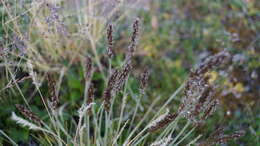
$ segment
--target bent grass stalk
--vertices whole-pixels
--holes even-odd
[[[129,142],[129,141],[134,133],[135,133],[149,114],[152,110],[153,106],[158,102],[160,98],[156,98],[149,108],[148,110],[142,119],[136,126],[132,132],[131,130],[131,132],[126,140],[126,143],[125,141],[124,146],[128,146],[129,145],[142,135],[147,129],[148,128],[147,126],[140,132]],[[172,101],[181,90],[184,86],[185,84],[183,83],[170,97],[160,109],[158,113],[156,114],[155,115],[153,119],[155,119],[155,116],[159,116],[158,115],[160,112],[161,111]]]
[[[186,145],[189,146],[195,144],[198,140],[198,139],[202,137],[202,135],[199,135],[189,143]]]
[[[12,115],[11,119],[15,121],[19,124],[23,126],[23,127],[27,126],[30,128],[28,129],[37,130],[48,133],[52,135],[56,138],[57,138],[58,143],[59,141],[63,143],[64,144],[66,144],[60,137],[51,131],[48,130],[40,127],[32,123],[27,121],[27,120],[24,119],[19,117],[13,112]]]
[[[32,110],[31,109],[28,102],[22,92],[18,84],[15,82],[15,85],[19,92],[19,93],[22,97],[25,103],[28,108],[28,109]],[[10,74],[13,81],[15,81],[15,77],[13,73],[11,71],[9,67],[7,67],[7,69]]]
[[[120,113],[119,121],[118,126],[116,132],[117,134],[120,128],[124,113],[125,105],[126,107],[126,102],[128,95],[126,93],[126,87],[123,94],[123,99]],[[128,79],[126,82],[126,86],[128,81]]]
[[[188,133],[184,135],[182,139],[178,141],[175,145],[177,146],[178,145],[192,133],[196,128],[197,127],[193,127]]]
[[[178,88],[168,99],[162,106],[152,119],[156,118],[158,115],[158,114],[162,112],[162,110],[164,110],[167,105],[175,98],[176,98],[176,97],[182,90],[185,86],[185,82],[181,84],[179,88],[178,86]]]
[[[145,131],[147,128],[148,127],[144,128],[141,132],[139,132],[137,136],[133,138],[129,143],[129,141],[134,134],[143,123],[147,118],[150,113],[153,109],[153,108],[157,102],[158,102],[160,98],[156,98],[151,105],[151,107],[150,105],[147,111],[143,117],[131,132],[123,145],[125,146],[130,144],[135,141],[135,139],[139,138]]]
[[[117,144],[118,137],[119,138],[121,135],[129,121],[130,120],[127,120],[124,125],[123,125],[121,129],[117,134],[113,141],[113,142],[112,146],[113,145]]]
[[[188,127],[190,124],[189,120],[186,124],[178,134],[174,139],[171,144],[174,144],[178,139],[184,132]]]
[[[178,122],[180,118],[180,116],[177,116],[175,120],[166,127],[165,126],[165,130],[161,132],[161,134],[157,137],[156,141],[157,141],[168,135],[169,135],[169,134],[174,132],[178,124]]]
[[[135,144],[132,144],[135,146],[142,142],[143,140],[147,140],[146,139],[149,135],[149,133],[147,133],[141,137]]]
[[[15,141],[10,138],[4,131],[0,130],[0,134],[1,134],[9,140],[11,144],[12,143],[14,146],[18,146],[17,142],[16,144]]]

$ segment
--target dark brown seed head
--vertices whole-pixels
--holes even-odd
[[[117,79],[118,73],[119,75],[119,71],[120,70],[116,69],[112,71],[112,73],[109,78],[108,81],[106,89],[105,89],[103,94],[104,106],[105,110],[108,112],[110,108],[110,102],[112,95],[111,96],[112,92],[112,91],[114,87],[114,85]]]
[[[106,89],[105,90],[103,94],[104,104],[105,111],[109,112],[111,103],[110,99],[111,101],[111,90],[112,89],[108,88]]]
[[[59,102],[59,98],[56,92],[55,86],[56,84],[54,80],[54,78],[52,74],[49,74],[47,75],[48,87],[51,97],[50,98],[50,105],[51,103],[50,107],[53,109],[57,109],[56,108]]]
[[[39,125],[41,125],[43,123],[42,120],[31,111],[24,106],[19,104],[14,105],[16,106],[16,107],[22,115],[26,117],[30,120],[38,124]]]
[[[137,45],[137,38],[139,31],[139,19],[136,19],[135,22],[134,21],[132,28],[133,26],[133,32],[131,38],[130,44],[128,48],[128,51],[126,59],[127,60],[132,58],[134,51]]]
[[[226,63],[231,57],[231,55],[227,52],[223,51],[218,53],[217,54],[212,56],[208,58],[202,63],[199,66],[196,70],[191,73],[191,76],[199,76],[204,74],[210,70],[211,70],[221,65],[222,64]]]
[[[91,105],[89,104],[93,103],[94,99],[94,86],[92,82],[89,86],[88,91],[87,101],[87,105]],[[87,112],[89,116],[90,114],[91,116],[91,108],[89,108]]]
[[[220,128],[216,129],[205,141],[201,142],[198,144],[196,145],[201,146],[208,146],[213,145],[226,143],[228,141],[236,139],[244,135],[245,133],[245,132],[241,130],[242,131],[237,131],[232,134],[228,135],[226,135],[224,134],[224,130],[221,126]]]
[[[107,111],[109,110],[110,102],[111,97],[121,90],[121,89],[124,85],[124,84],[127,79],[128,75],[129,75],[132,68],[131,61],[130,59],[129,61],[124,64],[122,69],[120,70],[116,69],[114,70],[109,78],[107,86],[103,94],[104,104],[105,108]]]
[[[138,20],[137,18],[133,24],[133,33],[131,39],[132,42],[136,42],[137,36],[139,32],[139,18]]]
[[[113,86],[112,93],[116,93],[120,91],[124,85],[126,81],[128,76],[130,73],[133,67],[132,66],[132,62],[131,60],[127,60],[120,71],[119,72],[115,81],[115,84]]]
[[[91,77],[93,69],[92,59],[90,57],[86,56],[85,61],[85,79],[86,81],[90,81],[91,79]]]
[[[182,99],[182,104],[183,106],[181,111],[180,111],[183,116],[187,118],[195,124],[202,123],[201,114],[207,111],[209,108],[211,104],[210,103],[215,100],[215,92],[213,87],[207,82],[206,82],[204,76],[200,77],[192,76],[194,77],[190,77],[186,83],[186,87],[184,90],[184,96]]]
[[[184,105],[183,110],[182,108],[181,115],[182,115],[188,119],[194,124],[196,125],[203,122],[209,116],[213,113],[216,107],[217,103],[216,92],[216,88],[215,86],[210,84],[209,81],[209,76],[205,74],[212,69],[213,69],[219,66],[227,61],[230,57],[229,53],[225,52],[221,52],[205,60],[195,71],[191,72],[185,86],[184,92],[184,96],[182,99],[182,105]]]
[[[118,69],[114,69],[112,72],[112,73],[109,78],[107,88],[110,88],[112,90],[115,83],[120,72]]]
[[[171,114],[172,113],[168,113],[168,114],[164,116],[153,124],[149,126],[148,130],[149,132],[153,132],[163,128],[173,121],[175,120],[178,115],[177,113]]]
[[[112,58],[114,56],[113,47],[113,28],[111,24],[109,24],[107,28],[107,46],[108,44],[107,49],[107,54],[109,58]]]
[[[149,72],[147,68],[146,68],[142,74],[141,75],[139,82],[139,89],[142,94],[144,94],[146,86],[147,86],[149,76]]]
[[[211,103],[210,104],[206,109],[203,116],[201,118],[202,121],[206,120],[211,114],[212,116],[212,113],[214,113],[218,104],[218,102],[219,101],[215,100]]]

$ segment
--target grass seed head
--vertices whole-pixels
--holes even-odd
[[[54,110],[55,109],[56,109],[59,102],[59,97],[56,92],[56,84],[54,79],[53,74],[48,74],[47,76],[48,86],[49,92],[51,96],[50,99],[50,108]]]
[[[132,28],[133,30],[130,42],[130,46],[129,44],[127,55],[126,60],[131,59],[133,56],[133,54],[137,45],[137,39],[139,31],[139,19],[136,19],[133,24]]]
[[[111,104],[111,100],[110,102],[112,96],[111,95],[111,89],[110,88],[106,88],[103,94],[104,103],[104,107],[107,112],[109,112]]]
[[[123,87],[127,79],[127,78],[131,71],[133,67],[132,64],[132,60],[127,60],[120,71],[119,72],[116,78],[115,83],[113,86],[113,88],[112,93],[116,93],[120,91]]]
[[[226,51],[222,51],[212,56],[207,58],[204,62],[201,63],[195,71],[192,71],[190,75],[193,76],[198,76],[202,75],[215,68],[220,66],[220,65],[225,63],[229,61],[231,59],[231,55],[227,52]]]
[[[89,86],[88,91],[87,101],[87,105],[89,105],[94,102],[94,85],[92,82]],[[87,113],[89,114],[87,115],[91,115],[91,109],[92,108],[88,109]]]
[[[108,44],[107,49],[107,55],[110,59],[111,58],[115,55],[113,49],[113,27],[110,23],[107,28],[107,46]]]
[[[114,86],[114,85],[117,79],[118,73],[119,75],[119,71],[118,69],[114,69],[111,74],[108,80],[107,86],[105,90],[104,89],[103,98],[104,102],[105,110],[108,112],[110,108],[110,102],[112,95],[111,96]]]
[[[206,146],[219,144],[223,144],[231,140],[237,139],[238,138],[244,135],[246,133],[243,130],[239,131],[237,131],[229,135],[225,135],[224,132],[224,131],[223,127],[220,127],[214,131],[206,140],[201,142],[196,145],[199,146]]]
[[[172,114],[168,112],[170,111],[168,109],[167,112],[160,116],[155,120],[151,122],[148,126],[148,130],[149,132],[153,132],[163,128],[173,121],[175,120],[178,115],[177,113]]]
[[[93,70],[93,63],[91,58],[87,56],[85,58],[85,79],[86,81],[90,81],[91,79],[92,74]]]
[[[146,93],[145,92],[145,88],[146,88],[148,83],[149,73],[148,69],[146,68],[142,74],[141,75],[139,81],[139,89],[142,94]]]
[[[38,124],[39,125],[41,125],[43,123],[42,120],[31,111],[24,106],[19,104],[17,104],[15,105],[18,110],[21,114],[29,119],[34,122]]]
[[[184,96],[182,99],[182,106],[183,104],[182,110],[179,110],[180,114],[188,119],[194,124],[199,124],[203,123],[206,119],[208,117],[215,111],[218,102],[217,100],[216,87],[213,85],[209,83],[209,76],[206,75],[207,72],[227,62],[227,61],[230,57],[229,53],[224,51],[212,56],[207,59],[201,64],[199,66],[196,70],[191,72],[189,77],[186,83],[184,91]]]

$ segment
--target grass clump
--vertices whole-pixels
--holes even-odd
[[[13,98],[10,102],[16,104],[5,111],[8,122],[16,127],[22,128],[22,131],[27,132],[27,143],[35,143],[39,145],[121,145],[125,146],[132,145],[198,145],[202,146],[226,143],[246,134],[243,130],[239,131],[232,130],[233,134],[226,134],[224,128],[219,128],[216,123],[209,125],[214,127],[212,134],[200,132],[201,127],[205,127],[218,108],[221,98],[220,93],[223,86],[219,84],[220,80],[212,79],[211,75],[218,72],[218,67],[225,71],[228,63],[231,67],[234,57],[229,49],[221,49],[201,60],[189,73],[185,80],[179,79],[180,86],[169,96],[163,96],[154,89],[154,82],[162,83],[158,74],[153,72],[151,68],[156,62],[146,65],[140,63],[144,59],[138,59],[138,39],[142,45],[143,28],[145,23],[141,17],[134,20],[131,28],[132,32],[130,38],[121,44],[129,43],[127,49],[120,51],[115,41],[118,40],[115,27],[120,27],[120,20],[125,19],[124,7],[129,3],[122,1],[110,6],[99,1],[77,1],[74,8],[69,2],[62,2],[37,1],[22,3],[26,10],[19,6],[16,12],[11,11],[17,6],[14,2],[9,2],[2,0],[3,7],[9,18],[4,24],[7,37],[4,47],[8,50],[3,57],[3,71],[5,85],[1,92]],[[18,145],[18,140],[11,134],[2,129],[0,132],[4,137],[0,143]],[[22,15],[16,14],[21,11],[29,19],[25,22],[21,21]],[[160,27],[156,23],[154,19],[152,27]],[[181,66],[177,61],[174,66]],[[151,80],[158,77],[157,81]],[[13,42],[11,38],[17,38]],[[22,115],[17,115],[18,111]]]

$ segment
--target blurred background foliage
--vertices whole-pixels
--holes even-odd
[[[233,56],[232,62],[227,69],[227,71],[211,72],[212,80],[218,76],[225,78],[222,80],[223,88],[220,94],[221,104],[220,112],[210,120],[209,128],[219,123],[224,123],[229,130],[240,127],[248,129],[246,136],[239,141],[231,144],[235,145],[239,144],[244,145],[255,145],[259,144],[260,124],[260,110],[259,106],[260,96],[260,68],[259,64],[260,60],[260,2],[256,0],[232,0],[228,1],[220,0],[209,1],[205,0],[195,1],[191,0],[183,1],[172,1],[168,0],[163,2],[153,2],[149,3],[149,11],[143,10],[140,15],[144,22],[144,28],[140,42],[139,49],[150,61],[149,65],[157,67],[152,67],[153,71],[152,84],[159,93],[168,94],[171,89],[176,89],[182,82],[189,71],[198,61],[206,58],[209,54],[213,54],[223,49],[232,52]],[[160,63],[156,65],[155,60]]]
[[[233,56],[232,61],[225,70],[214,71],[210,73],[212,80],[219,80],[221,89],[219,94],[221,101],[220,107],[214,115],[208,121],[207,126],[199,128],[198,133],[205,133],[205,138],[218,125],[225,125],[227,132],[231,132],[241,128],[246,130],[246,135],[237,141],[231,142],[228,145],[259,145],[260,141],[260,50],[260,0],[195,0],[174,0],[152,1],[145,0],[140,2],[140,7],[130,9],[137,9],[137,11],[131,11],[121,20],[115,26],[115,50],[117,57],[114,64],[118,64],[122,58],[129,42],[130,31],[128,29],[133,19],[137,16],[141,20],[142,24],[138,47],[136,50],[135,63],[136,72],[133,73],[136,78],[145,67],[151,71],[150,83],[147,92],[147,96],[143,97],[143,106],[148,107],[152,99],[158,96],[165,97],[163,103],[185,80],[190,70],[200,62],[209,56],[222,50],[226,50],[232,53]],[[16,110],[14,104],[23,102],[17,88],[12,88],[4,89],[11,77],[6,74],[7,70],[1,66],[0,75],[1,73],[0,84],[1,88],[0,99],[0,128],[16,141],[22,143],[28,143],[32,136],[29,131],[18,126],[8,118],[11,112]],[[83,74],[82,68],[78,68],[80,62],[75,60],[73,66],[65,76],[65,80],[61,89],[62,102],[71,102],[71,109],[78,107],[83,95],[84,86],[82,86]],[[36,92],[33,86],[25,81],[21,85],[21,90],[28,98],[32,109],[40,116],[44,119],[44,115],[46,115]],[[7,15],[4,11],[1,4],[1,12],[0,16],[2,23],[0,26],[1,57],[4,53],[4,49],[5,33],[3,27],[3,23],[7,20]],[[102,57],[105,51],[105,37],[102,37],[97,48],[103,66],[106,66],[106,60],[102,61]],[[95,75],[94,80],[95,86],[102,90],[104,85],[101,75]],[[19,67],[17,79],[27,75],[26,71]],[[44,83],[41,88],[44,95],[48,97],[47,85]],[[174,104],[178,103],[180,99],[176,99],[172,105],[171,109],[178,109]],[[100,98],[103,91],[95,91],[96,97]],[[133,89],[136,89],[136,81],[130,80]],[[4,143],[5,139],[0,136],[0,143]],[[22,24],[26,25],[28,21],[24,18]],[[72,115],[76,113],[71,110]],[[1,59],[1,64],[5,61]],[[109,22],[113,23],[113,19]]]

